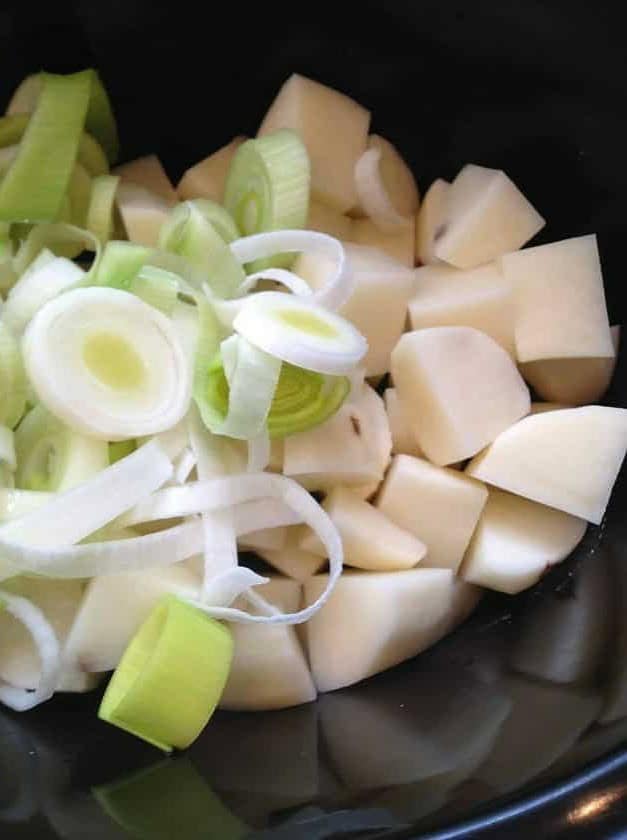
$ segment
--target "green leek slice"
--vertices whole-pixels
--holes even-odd
[[[225,626],[209,618],[199,610],[169,595],[158,604],[130,643],[110,681],[99,710],[99,718],[131,733],[168,753],[175,747],[181,749],[190,745],[205,727],[220,699],[229,673],[233,652],[233,638]]]
[[[27,382],[18,343],[11,331],[4,323],[0,320],[0,424],[12,429],[16,426],[24,413],[26,407],[27,389]]]
[[[351,381],[345,376],[327,376],[284,363],[267,421],[269,436],[273,439],[282,438],[302,432],[321,424],[335,414],[349,394]]]
[[[98,239],[102,245],[106,244],[111,237],[114,225],[114,211],[116,191],[119,181],[119,176],[104,174],[94,178],[91,183],[91,191],[87,208],[85,225]]]
[[[134,452],[137,447],[137,443],[134,439],[127,440],[108,443],[109,463],[113,464]]]
[[[203,216],[207,221],[211,223],[221,237],[227,244],[239,238],[241,234],[233,218],[227,210],[221,205],[209,199],[197,198],[189,201]]]
[[[18,275],[22,274],[44,249],[49,248],[55,255],[73,258],[85,250],[94,252],[95,256],[93,264],[89,274],[97,267],[100,257],[100,244],[97,238],[87,230],[65,223],[53,223],[34,226],[20,245],[14,260],[14,267]]]
[[[172,313],[178,300],[179,284],[178,276],[163,269],[150,265],[145,265],[140,270],[136,277],[132,280],[129,291],[139,297],[146,303],[168,315]]]

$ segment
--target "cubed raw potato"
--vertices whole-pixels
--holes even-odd
[[[502,726],[487,760],[474,774],[474,779],[488,785],[495,791],[505,793],[518,788],[535,777],[552,764],[572,746],[597,717],[601,703],[600,697],[595,692],[559,686],[527,679],[521,676],[507,677],[503,688],[512,700],[512,711]]]
[[[414,272],[395,261],[378,249],[355,245],[346,245],[346,251],[354,278],[354,290],[348,302],[339,310],[342,315],[353,323],[368,341],[369,349],[362,363],[365,367],[367,376],[377,376],[389,371],[391,353],[405,327],[407,304],[414,290]],[[323,287],[335,269],[331,261],[315,255],[301,254],[292,269],[314,289]]]
[[[122,181],[129,181],[145,188],[164,199],[169,204],[173,205],[179,200],[176,191],[166,173],[160,160],[154,153],[136,159],[125,164],[119,165],[113,170],[113,174],[119,175]]]
[[[382,400],[370,386],[364,384],[358,394],[351,396],[328,421],[306,432],[287,437],[284,444],[284,474],[293,478],[310,490],[329,490],[337,485],[358,486],[381,481],[391,453],[391,438],[387,417]]]
[[[231,623],[230,628],[234,642],[234,656],[227,683],[220,701],[220,708],[236,710],[262,710],[279,709],[313,701],[317,694],[294,625],[270,625]],[[284,612],[296,612],[300,607],[302,596],[302,585],[296,581],[285,578],[272,578],[269,583],[255,588],[256,592]]]
[[[338,487],[333,490],[324,501],[323,506],[341,535],[344,552],[344,561],[348,566],[373,571],[392,571],[411,568],[424,558],[427,547],[413,534],[397,525],[378,509],[360,498],[346,488]]]
[[[511,355],[515,355],[514,329],[515,321],[515,310],[512,284],[507,281],[497,263],[490,263],[468,271],[464,271],[446,266],[426,266],[417,270],[415,277],[415,294],[409,304],[409,316],[412,330],[442,326],[461,326],[472,327],[489,335]]]
[[[40,609],[52,627],[60,644],[64,646],[82,600],[85,586],[82,580],[54,580],[38,577],[19,577],[3,583],[2,587],[12,594],[27,599]],[[22,623],[13,617],[8,611],[0,609],[0,679],[19,689],[33,690],[38,687],[41,677],[41,664],[37,649],[30,634]],[[72,663],[68,663],[60,677],[59,691],[87,692],[97,684],[92,675],[81,673]]]
[[[322,232],[341,240],[348,240],[350,236],[351,226],[351,219],[340,213],[332,207],[319,203],[321,202],[311,201],[309,207],[307,222],[305,228],[311,230]]]
[[[288,533],[287,527],[278,527],[248,532],[238,539],[238,546],[243,549],[252,551],[269,550],[280,551],[285,547]]]
[[[168,567],[148,571],[105,575],[93,578],[88,585],[81,605],[68,636],[66,648],[69,661],[77,668],[87,672],[109,671],[116,668],[123,653],[136,632],[161,597],[167,594],[175,594],[191,598],[197,598],[200,586],[200,579],[188,566],[179,563]]]
[[[405,454],[420,457],[424,455],[420,446],[412,424],[404,414],[395,388],[387,388],[384,393],[384,400],[392,437],[392,454]]]
[[[234,154],[246,138],[242,136],[237,136],[228,144],[190,168],[183,175],[177,186],[177,192],[180,200],[185,200],[197,198],[206,198],[221,204],[224,197],[224,190],[229,167]]]
[[[456,571],[462,559],[487,499],[488,491],[480,482],[470,480],[461,472],[436,466],[424,460],[406,455],[396,455],[393,460],[376,500],[376,507],[400,527],[416,535],[427,547],[427,555],[421,562],[421,567],[447,568]]]
[[[333,89],[298,74],[293,74],[283,85],[265,116],[258,132],[258,137],[286,128],[296,131],[304,142],[311,161],[312,173],[312,192],[317,199],[335,208],[342,213],[356,205],[357,199],[354,182],[354,166],[366,148],[370,118],[370,113],[351,98]]]
[[[505,276],[513,285],[516,303],[516,319],[515,334],[517,358],[521,362],[553,359],[615,357],[607,312],[596,235],[588,235],[523,250],[503,256],[502,265]]]
[[[624,554],[624,538],[613,548],[610,556],[614,602],[614,625],[612,629],[611,645],[608,650],[609,672],[607,676],[603,709],[598,723],[608,724],[627,719],[627,612],[624,607],[627,602],[627,567]]]
[[[549,402],[531,402],[530,415],[552,411],[561,410],[572,407],[566,404]]]
[[[276,569],[296,581],[303,582],[320,571],[326,562],[326,552],[320,543],[320,551],[313,552],[304,548],[301,544],[304,538],[304,534],[309,531],[303,526],[291,526],[285,529],[286,533],[285,544],[279,549],[270,549],[259,546],[255,549],[264,560]]]
[[[583,405],[598,402],[607,390],[613,375],[617,357],[543,359],[521,364],[520,368],[522,375],[540,397],[547,400],[573,405]],[[620,332],[620,326],[613,326],[610,330],[615,351],[617,354]]]
[[[416,224],[416,260],[419,264],[428,265],[439,262],[435,255],[434,250],[438,236],[443,232],[448,210],[448,197],[450,189],[450,183],[442,179],[438,179],[432,183],[424,197],[418,213]]]
[[[406,416],[411,419],[420,445],[430,460],[439,465],[452,464],[476,454],[516,421],[528,413],[530,405],[529,391],[509,354],[488,335],[471,327],[433,327],[404,334],[393,351],[391,370],[398,396]]]
[[[370,219],[357,219],[352,222],[349,241],[381,250],[394,259],[409,268],[413,268],[415,264],[415,219],[412,218],[399,232],[390,233],[381,231]]]
[[[500,435],[493,444],[471,461],[466,470],[467,474],[493,485],[597,524],[601,522],[627,448],[627,410],[600,406],[587,406],[535,414],[523,419]]]
[[[415,655],[437,641],[447,631],[442,629],[450,614],[453,589],[453,576],[451,570],[417,568],[395,572],[345,572],[325,605],[306,625],[307,648],[314,681],[319,691],[329,691],[358,682]],[[316,600],[327,585],[327,575],[317,575],[304,583],[305,601],[308,605]]]
[[[589,557],[577,568],[575,580],[571,583],[573,592],[563,593],[549,592],[529,603],[517,626],[517,635],[511,662],[513,668],[532,677],[556,683],[588,683],[596,676],[607,652],[607,645],[613,630],[613,599],[612,582],[609,572],[607,554],[601,551]]]
[[[116,194],[116,202],[129,240],[138,244],[156,248],[162,225],[169,215],[171,207],[163,198],[143,187],[129,182],[120,182]]]
[[[504,254],[522,247],[544,226],[545,221],[504,172],[470,164],[462,169],[451,184],[447,200],[447,216],[442,234],[437,239],[434,250],[436,258],[462,269],[472,268],[491,261]]]
[[[357,212],[366,216],[372,215],[373,220],[381,230],[392,232],[402,220],[416,215],[419,205],[419,193],[413,173],[394,145],[381,136],[374,134],[368,138],[367,154],[357,166],[355,172],[355,177],[359,202]],[[377,218],[369,212],[373,206],[379,213],[383,212],[390,219]],[[368,168],[364,171],[361,167],[368,157]],[[360,184],[360,176],[365,178],[365,183]]]
[[[467,551],[460,573],[462,579],[502,592],[513,594],[527,588],[537,581],[550,566],[565,559],[581,540],[588,524],[584,520],[563,512],[499,490],[490,488],[488,500]]]

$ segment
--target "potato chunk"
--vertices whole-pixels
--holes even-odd
[[[177,192],[180,200],[185,200],[197,198],[206,198],[219,203],[223,202],[225,183],[231,161],[236,151],[246,138],[242,136],[237,136],[231,142],[188,169],[183,175],[177,186]]]

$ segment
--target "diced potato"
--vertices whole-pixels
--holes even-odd
[[[600,406],[589,406],[541,413],[526,417],[502,433],[493,444],[471,461],[466,473],[501,488],[597,524],[601,522],[616,478],[627,449],[627,410]]]
[[[613,627],[613,593],[607,555],[602,551],[587,559],[577,570],[574,582],[574,591],[565,598],[563,593],[549,593],[529,604],[518,625],[518,633],[511,662],[513,668],[532,677],[562,684],[588,682],[594,678],[602,664]]]
[[[129,181],[145,188],[164,199],[167,203],[172,205],[178,202],[177,193],[165,171],[160,160],[154,153],[136,159],[125,164],[119,165],[113,170],[113,174],[119,175],[122,181]]]
[[[412,568],[425,557],[426,546],[410,532],[400,527],[374,506],[363,500],[346,488],[338,487],[333,490],[324,501],[323,506],[341,535],[344,552],[344,561],[348,566],[371,571],[392,571]],[[326,556],[322,543],[312,540],[313,545],[311,550],[320,551]]]
[[[565,240],[506,255],[501,262],[505,276],[513,284],[516,301],[516,322],[515,333],[517,357],[520,362],[551,359],[613,357],[614,351],[606,307],[596,235],[588,235]]]
[[[389,371],[391,352],[402,333],[405,325],[407,304],[414,288],[414,273],[377,249],[354,245],[346,245],[346,251],[354,277],[354,290],[350,299],[340,310],[340,314],[352,322],[368,341],[369,349],[362,363],[365,367],[367,376],[377,376]],[[292,270],[301,277],[315,290],[324,286],[334,269],[332,262],[316,255],[300,254]]]
[[[293,478],[310,490],[328,490],[337,485],[357,486],[381,481],[391,453],[391,438],[383,401],[370,386],[364,385],[359,394],[353,396],[342,405],[336,414],[324,423],[306,432],[286,437],[284,445],[284,474]]]
[[[237,136],[228,144],[193,166],[186,170],[176,188],[180,200],[185,200],[197,198],[206,198],[221,204],[223,200],[226,180],[231,161],[236,151],[246,138],[242,136]]]
[[[545,402],[533,402],[532,401],[529,414],[538,414],[550,411],[562,410],[566,408],[570,408],[571,406],[559,403]]]
[[[357,219],[352,222],[349,240],[358,244],[381,250],[397,261],[411,269],[415,264],[415,220],[413,219],[398,232],[391,233],[383,232],[369,219]]]
[[[284,128],[292,129],[298,133],[306,146],[311,161],[312,173],[312,191],[315,198],[335,208],[342,213],[354,206],[357,201],[354,183],[354,166],[366,148],[370,118],[370,113],[355,101],[341,93],[322,84],[294,73],[283,85],[265,116],[257,135],[262,136]]]
[[[470,164],[463,168],[453,181],[448,196],[447,217],[443,232],[437,239],[434,250],[437,258],[457,267],[466,269],[475,267],[521,247],[533,237],[545,224],[544,220],[504,172]]]
[[[416,225],[416,261],[421,264],[428,265],[439,262],[435,255],[434,251],[437,238],[443,232],[448,210],[448,197],[451,185],[443,179],[438,179],[432,183],[424,197],[418,215]]]
[[[265,550],[270,550],[279,551],[285,547],[288,533],[287,527],[277,527],[253,531],[241,536],[238,540],[238,546],[243,549],[252,551]]]
[[[420,445],[430,460],[441,465],[451,464],[469,457],[480,451],[509,426],[528,413],[530,405],[529,392],[511,357],[488,335],[470,327],[434,327],[404,334],[393,351],[391,370],[398,396],[406,416],[411,419]]]
[[[315,700],[316,690],[294,627],[289,625],[270,625],[231,623],[230,628],[234,642],[234,656],[227,683],[220,701],[220,708],[238,710],[259,710],[280,709]],[[302,588],[299,582],[285,578],[272,578],[269,583],[256,587],[255,591],[283,612],[295,612],[300,608]]]
[[[424,455],[420,446],[412,425],[403,411],[395,388],[387,388],[384,393],[384,400],[392,437],[392,454],[405,454],[420,457]]]
[[[524,378],[534,389],[538,395],[544,399],[572,405],[583,405],[598,402],[608,388],[614,372],[616,357],[594,358],[543,359],[521,364],[520,369]],[[620,326],[611,327],[612,340],[617,354],[620,331]]]
[[[456,571],[462,559],[487,499],[488,491],[481,483],[470,480],[462,473],[433,465],[426,461],[406,455],[396,455],[393,460],[376,501],[376,507],[400,527],[416,535],[427,547],[427,555],[421,562],[421,567],[447,568]]]
[[[379,135],[373,134],[368,139],[367,150],[374,149],[378,150],[380,154],[378,169],[381,183],[393,209],[401,217],[408,217],[413,216],[418,212],[419,202],[419,193],[413,173],[394,145]],[[365,210],[361,205],[357,207],[359,214]]]
[[[309,207],[308,217],[305,228],[311,230],[322,232],[341,240],[346,240],[350,239],[351,223],[350,219],[333,208],[315,201],[311,201]]]
[[[255,550],[264,560],[276,569],[294,580],[302,582],[319,572],[326,562],[326,553],[323,546],[319,544],[320,550],[315,552],[306,549],[302,546],[304,527],[296,526],[291,526],[285,529],[286,533],[285,544],[279,549],[269,549],[258,546]]]
[[[511,283],[506,280],[497,263],[490,263],[469,271],[463,271],[446,266],[426,266],[416,271],[415,284],[416,292],[409,304],[410,322],[413,330],[442,326],[461,326],[472,327],[489,335],[511,355],[515,355],[514,327],[515,321],[514,295]]]
[[[534,584],[550,566],[565,559],[581,540],[588,524],[584,520],[563,512],[491,487],[488,499],[467,551],[460,573],[462,579],[502,592],[514,594]]]
[[[328,601],[306,625],[307,647],[314,681],[319,691],[329,691],[355,683],[415,655],[438,640],[448,630],[454,582],[451,570],[417,568],[395,572],[346,572],[338,582]],[[327,575],[318,575],[304,582],[305,601],[308,605],[317,599],[327,584]]]
[[[164,199],[143,187],[127,181],[119,183],[116,195],[116,202],[129,240],[138,244],[154,248],[158,243],[159,234],[162,226],[169,214],[171,207]]]

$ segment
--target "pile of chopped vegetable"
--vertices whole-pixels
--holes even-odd
[[[587,236],[519,251],[545,223],[504,172],[468,165],[451,184],[438,179],[420,202],[414,178],[393,145],[369,131],[370,113],[346,96],[298,75],[287,80],[253,139],[238,138],[186,172],[175,190],[155,155],[118,166],[118,131],[105,88],[95,70],[64,76],[40,73],[21,82],[0,122],[0,571],[0,700],[15,710],[31,709],[60,691],[86,691],[113,670],[99,716],[166,751],[191,744],[217,708],[279,708],[303,702],[392,666],[435,642],[469,614],[485,586],[514,594],[575,548],[590,521],[600,523],[627,446],[627,411],[588,404],[602,397],[612,374],[618,334],[609,327],[595,237]],[[306,655],[293,625],[306,622]],[[532,404],[525,378],[547,402]],[[254,551],[258,561],[246,563],[240,552]]]

